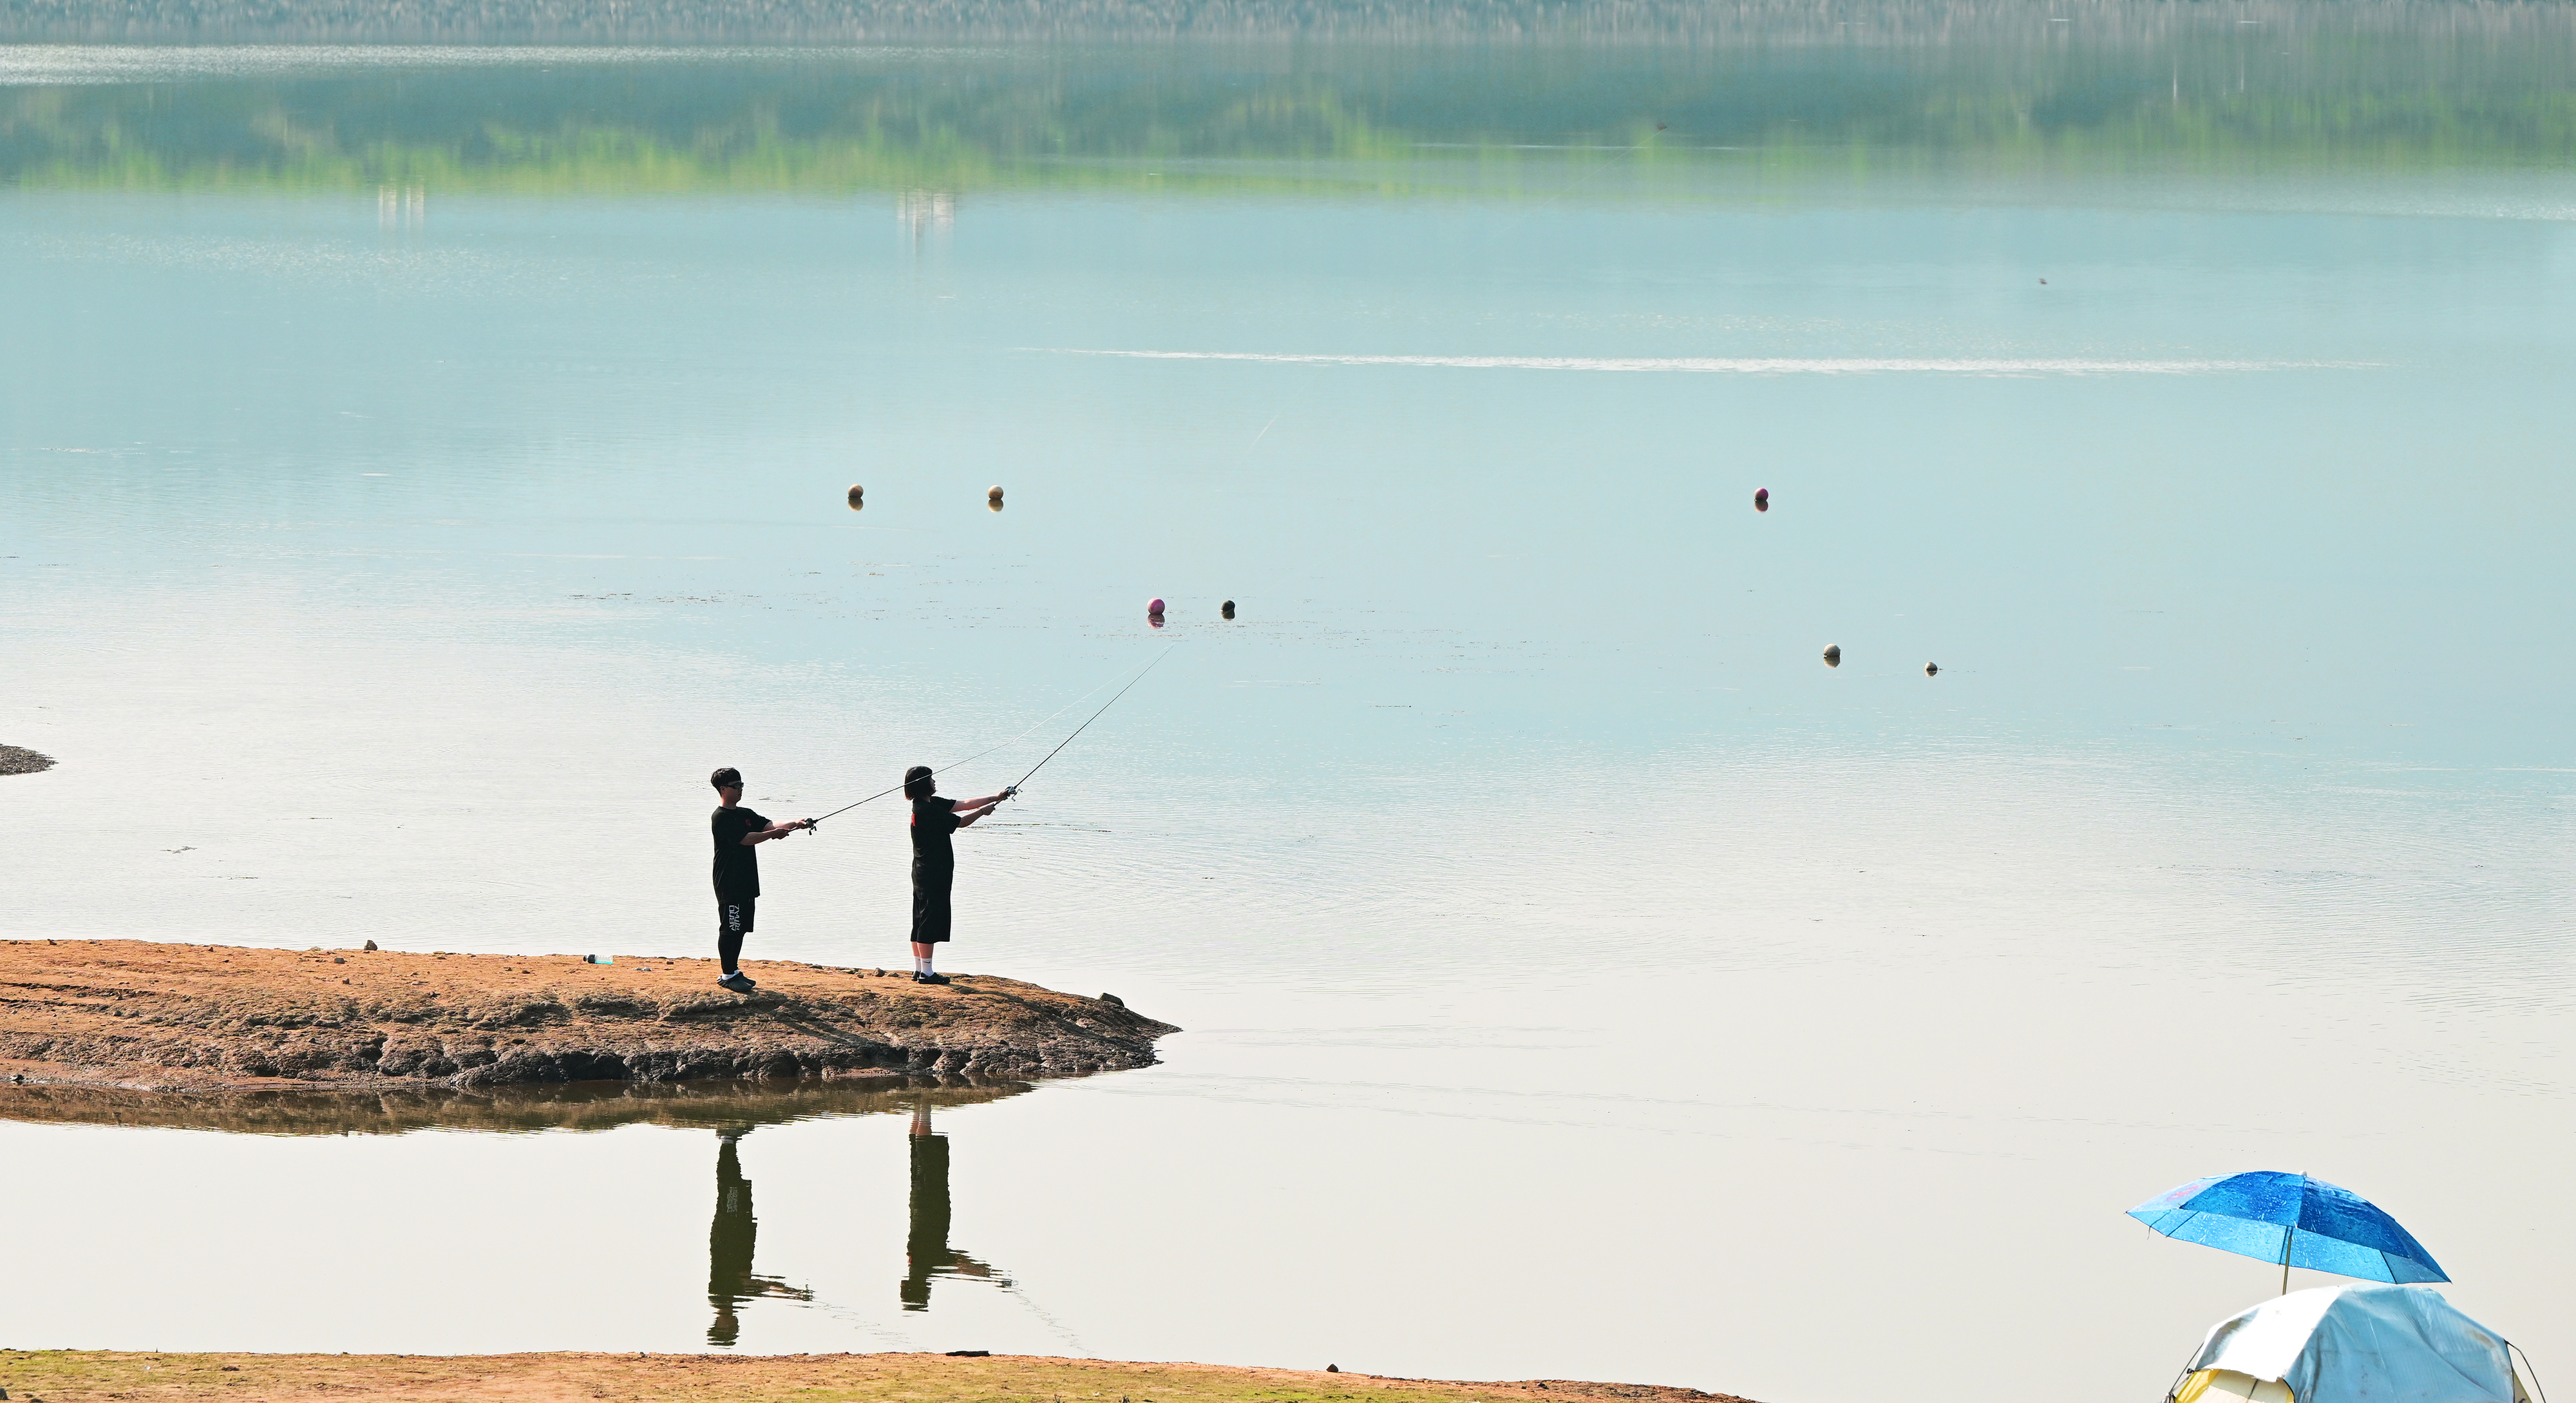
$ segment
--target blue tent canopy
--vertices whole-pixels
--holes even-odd
[[[2257,1171],[2200,1178],[2130,1209],[2128,1213],[2161,1234],[2266,1261],[2386,1283],[2446,1282],[2450,1280],[2422,1245],[2386,1213],[2350,1190],[2298,1173]]]

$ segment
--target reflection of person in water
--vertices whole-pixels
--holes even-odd
[[[716,1313],[707,1335],[709,1345],[732,1346],[740,1333],[735,1306],[757,1296],[775,1296],[811,1301],[812,1292],[787,1286],[782,1280],[754,1276],[753,1265],[757,1228],[753,1210],[752,1183],[742,1174],[736,1144],[750,1127],[732,1127],[720,1130],[720,1148],[717,1163],[717,1204],[710,1235],[709,1301]]]
[[[928,1310],[931,1278],[942,1274],[992,1280],[997,1274],[995,1269],[947,1246],[951,1217],[948,1139],[932,1132],[930,1103],[926,1100],[915,1105],[910,1133],[910,1215],[907,1248],[908,1273],[898,1291],[905,1310]]]

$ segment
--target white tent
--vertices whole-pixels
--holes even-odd
[[[2290,1292],[2242,1312],[2213,1327],[2167,1403],[2390,1403],[2529,1403],[2508,1357],[2508,1342],[2459,1311],[2430,1286],[2358,1283]]]

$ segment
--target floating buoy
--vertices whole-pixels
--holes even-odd
[[[1769,505],[1769,493],[1767,488],[1760,488],[1754,495],[1754,504],[1757,511],[1767,512]]]
[[[1004,498],[1004,490],[999,484],[988,488],[987,497],[989,501],[998,502]]]
[[[1221,606],[1221,617],[1228,620],[1235,618],[1236,608],[1234,601],[1226,599]]]
[[[1838,667],[1841,660],[1841,650],[1838,645],[1829,645],[1822,654],[1823,660],[1829,667]]]
[[[849,508],[855,511],[863,509],[863,486],[853,484],[848,491],[847,497]]]
[[[1927,677],[1937,675],[1939,671],[1937,663],[1927,662],[1926,666],[1924,670]]]
[[[1147,614],[1157,616],[1166,613],[1166,605],[1164,600],[1158,597],[1149,600],[1147,607]]]

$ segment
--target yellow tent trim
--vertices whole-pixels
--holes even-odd
[[[2233,1370],[2211,1369],[2191,1373],[2166,1403],[2296,1403],[2292,1390],[2280,1381],[2260,1380]],[[2518,1370],[2513,1375],[2513,1403],[2531,1403]]]
[[[2273,1380],[2260,1380],[2233,1370],[2209,1369],[2192,1373],[2175,1392],[2172,1403],[2296,1403],[2293,1394],[2286,1384]]]

